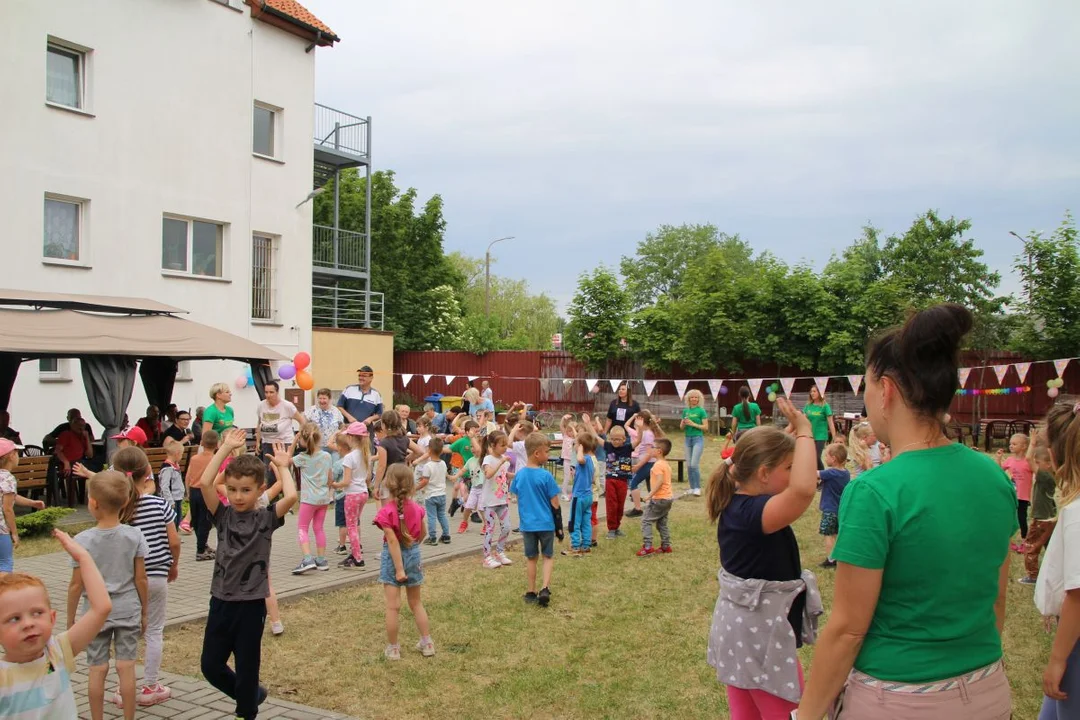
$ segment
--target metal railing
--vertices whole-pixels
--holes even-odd
[[[382,330],[384,326],[384,293],[360,290],[329,285],[312,285],[312,321],[314,327],[347,328],[366,328]]]
[[[369,119],[356,116],[316,103],[314,107],[314,144],[358,156],[367,157],[369,153]]]
[[[367,271],[366,246],[366,237],[363,233],[318,225],[313,225],[313,266],[324,267],[361,272]]]

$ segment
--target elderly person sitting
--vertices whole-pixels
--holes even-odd
[[[400,404],[395,407],[395,410],[401,419],[402,427],[408,435],[413,435],[417,434],[417,427],[415,421],[410,420],[411,408],[405,404]]]
[[[48,450],[52,449],[61,433],[71,428],[71,423],[77,418],[82,419],[81,411],[77,408],[70,408],[67,413],[65,422],[60,424],[44,437],[42,442],[43,446]],[[95,439],[92,427],[87,422],[86,429],[89,434],[91,442]]]

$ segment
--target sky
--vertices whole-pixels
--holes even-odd
[[[1080,196],[1080,7],[1074,0],[1017,1],[919,0],[903,3],[834,2],[733,2],[729,0],[486,2],[303,0],[343,41],[316,52],[316,100],[347,112],[372,117],[374,166],[396,171],[398,184],[445,199],[446,248],[482,258],[490,240],[514,235],[493,250],[492,273],[526,280],[565,307],[575,291],[577,275],[604,263],[613,268],[660,224],[710,223],[792,263],[806,261],[819,268],[871,224],[897,234],[928,209],[968,219],[988,264],[1003,273],[1002,292],[1020,292],[1011,267],[1021,243],[1007,233],[1054,229]]]

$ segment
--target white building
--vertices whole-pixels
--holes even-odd
[[[319,185],[337,168],[368,165],[368,122],[314,104],[315,49],[339,40],[330,29],[294,0],[108,0],[4,0],[0,5],[2,79],[0,83],[0,216],[4,220],[1,288],[150,298],[190,311],[189,318],[251,340],[287,356],[312,347],[313,238],[311,193],[314,170]],[[36,443],[75,406],[92,421],[77,360],[45,360],[23,364],[10,401],[11,423],[28,443]],[[246,371],[241,363],[221,361],[182,362],[173,399],[183,409],[209,404],[208,389],[215,382],[233,382]],[[350,252],[362,261],[343,262],[346,237],[324,237],[315,252],[318,286],[344,278],[367,279],[366,234],[350,233]],[[257,394],[251,388],[233,391],[238,425],[252,425]],[[138,381],[128,413],[133,424],[148,404]],[[337,149],[317,154],[313,149],[336,125],[350,127],[333,136]],[[335,240],[343,245],[326,260],[317,249]]]

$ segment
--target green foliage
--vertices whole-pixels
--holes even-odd
[[[16,517],[16,526],[20,537],[29,537],[45,535],[51,532],[60,519],[74,512],[72,508],[52,507]]]
[[[634,308],[647,307],[656,297],[663,296],[677,300],[682,294],[685,275],[698,258],[717,248],[724,246],[735,252],[741,251],[748,262],[752,253],[751,249],[736,236],[731,237],[719,232],[715,226],[709,224],[675,226],[663,225],[654,233],[649,233],[643,241],[639,242],[635,256],[621,258],[620,269]]]
[[[1077,231],[1072,215],[1067,213],[1060,226],[1048,237],[1043,237],[1041,233],[1033,232],[1024,240],[1024,253],[1017,258],[1014,266],[1020,275],[1026,296],[1020,306],[1021,314],[1020,326],[1014,336],[1013,344],[1016,350],[1036,359],[1049,359],[1074,356],[1080,346],[1080,323],[1075,322],[1080,312],[1080,251],[1078,247]]]
[[[601,265],[591,273],[584,273],[579,276],[577,291],[568,309],[569,321],[564,336],[565,348],[591,370],[602,370],[609,359],[614,359],[624,354],[622,342],[627,336],[628,327],[626,319],[630,308],[630,298],[613,272]]]

